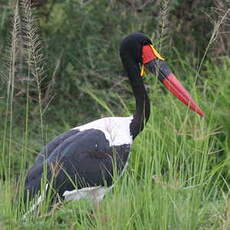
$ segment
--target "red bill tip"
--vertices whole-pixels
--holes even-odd
[[[199,114],[199,115],[203,116],[205,115],[204,113],[192,98],[190,94],[188,92],[183,86],[171,72],[166,78],[162,80],[162,83],[167,87],[169,91],[177,97],[180,101],[186,105],[192,110]]]

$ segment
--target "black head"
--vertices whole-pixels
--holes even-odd
[[[158,78],[168,89],[172,93],[192,110],[193,110],[200,115],[203,116],[204,114],[197,104],[192,100],[190,95],[182,85],[175,77],[164,60],[152,45],[151,41],[145,34],[138,32],[129,35],[122,40],[120,47],[120,54],[124,67],[131,82],[132,87],[135,89],[137,95],[144,94],[142,76],[144,71],[141,71],[145,68],[149,70],[154,74],[158,74]],[[139,68],[141,64],[142,69]],[[139,87],[139,91],[137,90]]]
[[[140,65],[138,64],[142,64],[142,49],[144,45],[150,45],[152,44],[150,39],[144,34],[139,32],[136,32],[129,35],[123,39],[120,45],[120,56],[124,67],[126,71],[129,78],[133,80],[135,78],[139,78],[140,76]]]
[[[120,45],[120,55],[123,63],[128,59],[133,62],[138,63],[142,63],[142,47],[145,45],[152,44],[151,40],[144,34],[139,32],[136,32],[129,35],[123,39]]]

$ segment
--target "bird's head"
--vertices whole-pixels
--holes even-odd
[[[138,33],[133,33],[124,38],[121,43],[120,48],[120,53],[121,59],[131,81],[134,78],[139,79],[144,76],[144,68],[148,69],[151,72],[157,75],[159,80],[167,87],[167,89],[192,110],[199,114],[199,115],[204,116],[204,113],[192,98],[188,92],[177,79],[168,66],[164,60],[156,50],[153,46],[151,41],[145,34],[137,32]]]

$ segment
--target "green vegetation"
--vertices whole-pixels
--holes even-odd
[[[152,6],[152,2],[145,4],[141,1],[109,1],[81,1],[75,0],[51,1],[42,8],[30,10],[25,0],[19,5],[13,1],[3,1],[0,10],[0,71],[1,75],[0,98],[0,229],[155,229],[164,230],[173,229],[183,230],[192,229],[217,229],[228,230],[230,223],[230,146],[229,139],[230,131],[229,104],[230,98],[229,79],[230,57],[226,39],[225,28],[229,27],[229,10],[225,1],[214,9],[213,1],[205,1],[192,13],[184,1],[163,1]],[[189,111],[175,98],[165,91],[154,75],[149,75],[145,78],[151,101],[151,117],[143,132],[138,136],[133,145],[130,163],[126,172],[122,178],[118,178],[114,188],[96,208],[87,201],[64,203],[56,209],[48,209],[45,203],[38,212],[34,212],[25,219],[21,218],[27,209],[22,204],[22,195],[23,179],[27,170],[31,165],[42,146],[59,133],[79,124],[104,116],[116,115],[123,116],[131,114],[135,105],[119,59],[118,50],[120,40],[132,31],[143,31],[151,37],[159,51],[166,59],[173,71],[189,90],[206,114],[204,119]],[[196,18],[190,22],[179,13],[188,10],[189,17]],[[206,27],[202,31],[202,23],[206,23]],[[196,31],[189,30],[192,26]],[[194,0],[194,5],[199,4]]]

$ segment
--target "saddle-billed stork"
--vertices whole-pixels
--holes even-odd
[[[126,167],[130,152],[130,148],[133,141],[136,137],[143,129],[150,115],[150,105],[148,96],[144,86],[142,73],[143,66],[151,72],[159,75],[158,78],[167,88],[172,93],[191,109],[203,117],[204,113],[193,100],[188,92],[176,78],[171,71],[164,60],[153,47],[150,39],[144,33],[133,33],[124,38],[120,46],[120,56],[124,67],[127,73],[133,92],[136,102],[136,108],[134,114],[128,117],[106,117],[74,128],[61,134],[55,138],[48,144],[44,148],[37,158],[32,168],[28,171],[25,182],[25,194],[28,199],[35,197],[36,194],[40,195],[38,201],[39,203],[44,199],[46,192],[50,188],[54,197],[59,197],[68,200],[78,200],[82,198],[86,198],[98,201],[102,199],[104,195],[113,185],[113,177],[115,170],[117,174],[122,175]],[[41,181],[45,173],[47,181],[42,191]]]

